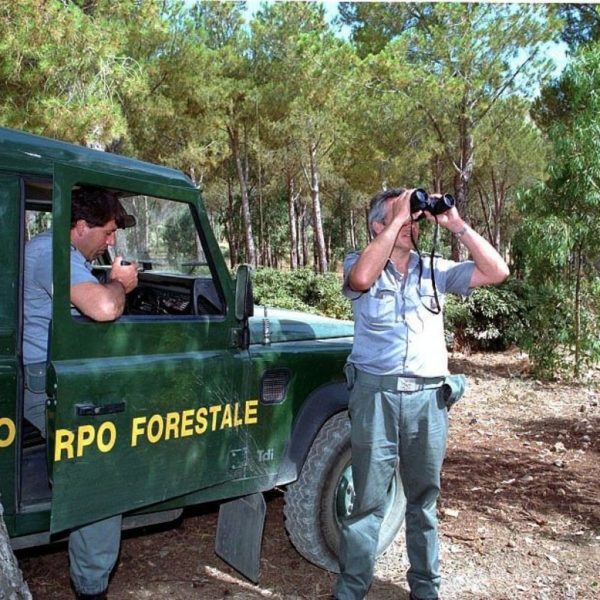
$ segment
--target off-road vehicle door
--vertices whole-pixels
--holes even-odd
[[[232,281],[193,188],[159,185],[64,166],[56,169],[54,182],[53,239],[54,296],[49,355],[49,379],[51,394],[48,408],[49,460],[53,491],[50,531],[56,532],[114,514],[131,511],[235,478],[243,478],[246,466],[246,431],[257,422],[257,401],[244,395],[245,352],[235,349],[236,322]],[[95,322],[73,312],[69,302],[70,210],[72,190],[85,190],[88,185],[119,191],[124,209],[136,219],[137,225],[117,232],[116,253],[140,264],[139,285],[128,297],[124,315],[112,323]],[[94,268],[100,279],[108,272],[108,264]]]
[[[19,227],[19,213],[17,200],[20,192],[20,181],[16,176],[0,173],[0,238],[2,242],[0,273],[0,476],[2,483],[1,501],[7,513],[14,512],[14,498],[11,492],[15,487],[15,441],[17,437],[18,414],[15,409],[18,383],[18,365],[17,361],[18,301],[18,237],[15,233]]]

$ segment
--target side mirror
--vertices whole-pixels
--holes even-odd
[[[245,321],[254,314],[254,303],[251,276],[251,269],[249,265],[240,265],[237,270],[236,277],[235,306],[235,315],[237,320],[241,322]]]

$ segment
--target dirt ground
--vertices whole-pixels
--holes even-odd
[[[469,375],[468,393],[450,412],[451,432],[444,472],[442,497],[439,508],[444,599],[499,599],[579,600],[600,598],[600,406],[600,377],[597,373],[586,386],[536,381],[527,375],[527,358],[516,351],[499,354],[451,355],[451,370]],[[283,528],[283,494],[275,492],[269,496],[262,556],[260,586],[250,584],[213,554],[217,507],[186,515],[174,526],[125,534],[117,570],[110,585],[110,600],[149,599],[308,599],[329,598],[336,576],[307,563],[292,547]],[[19,553],[19,562],[35,599],[70,599],[66,545],[53,548]],[[379,561],[369,600],[407,600],[405,573],[407,565],[402,534]]]

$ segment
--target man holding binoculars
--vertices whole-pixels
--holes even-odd
[[[377,193],[370,202],[369,225],[373,238],[362,253],[350,253],[345,259],[343,294],[352,300],[355,325],[354,345],[346,366],[346,375],[351,392],[350,403],[353,483],[356,495],[352,512],[343,525],[340,552],[340,573],[334,596],[340,600],[363,599],[371,585],[380,529],[384,514],[388,490],[398,464],[406,498],[406,544],[410,567],[407,574],[411,600],[437,599],[441,580],[439,569],[436,505],[440,489],[441,468],[445,452],[448,426],[447,410],[464,391],[464,376],[449,375],[442,314],[443,297],[446,292],[467,296],[474,287],[501,283],[508,275],[508,267],[496,250],[462,220],[450,195],[427,195],[426,191],[395,188]],[[453,233],[468,249],[473,260],[458,263],[437,257],[423,257],[414,250],[419,234],[418,220],[424,217]]]

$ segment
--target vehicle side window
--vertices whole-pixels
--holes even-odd
[[[52,182],[49,180],[37,180],[32,178],[25,180],[25,197],[26,201],[25,222],[25,241],[27,242],[38,234],[50,229],[52,226]]]
[[[48,212],[43,212],[36,210],[26,210],[25,217],[25,224],[26,228],[25,235],[25,241],[28,241],[36,235],[51,228],[52,218],[52,214]]]
[[[116,231],[116,245],[108,249],[109,257],[102,258],[95,267],[94,273],[102,280],[102,271],[106,272],[115,256],[122,256],[124,260],[139,263],[138,287],[128,294],[125,317],[151,316],[155,318],[191,317],[204,318],[217,317],[225,314],[225,302],[200,236],[194,207],[187,203],[149,196],[120,193],[120,201],[127,214],[135,217],[135,225]]]
[[[122,197],[121,203],[128,214],[133,215],[136,220],[135,226],[119,230],[115,249],[116,253],[128,259],[137,261],[144,271],[173,275],[211,277],[211,271],[201,242],[199,238],[191,206],[185,203],[144,196]]]

